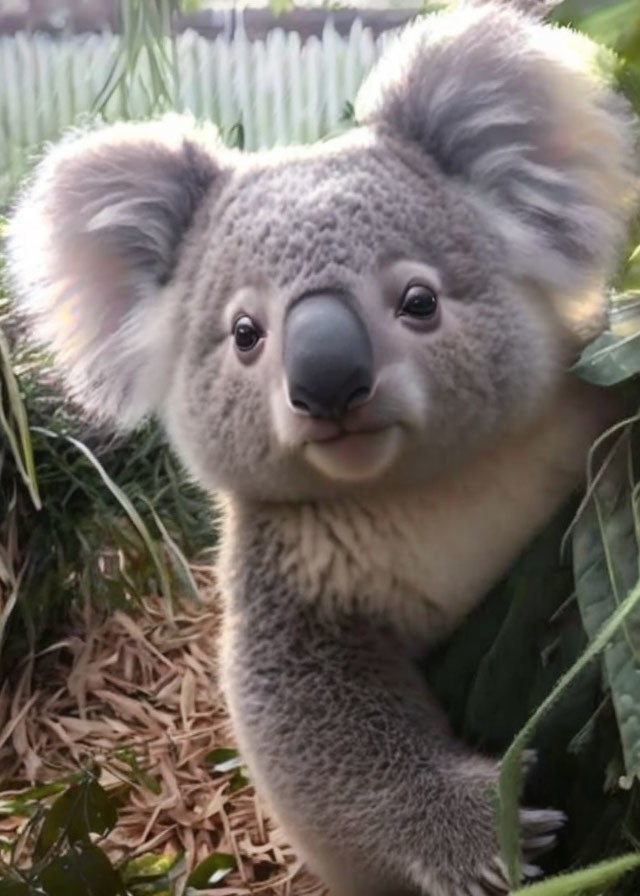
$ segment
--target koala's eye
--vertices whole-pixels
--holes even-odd
[[[241,352],[247,352],[255,347],[263,335],[260,329],[249,316],[243,315],[236,320],[233,326],[233,332],[236,348]]]
[[[436,315],[438,308],[438,299],[436,294],[430,286],[420,283],[413,283],[408,286],[403,295],[398,312],[399,316],[408,316],[417,320],[429,321]]]

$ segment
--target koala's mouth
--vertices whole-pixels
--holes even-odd
[[[373,429],[351,431],[340,429],[318,433],[318,437],[305,442],[303,446],[303,452],[306,459],[314,468],[328,478],[339,481],[360,481],[373,479],[382,474],[394,461],[400,445],[400,427],[395,424]]]

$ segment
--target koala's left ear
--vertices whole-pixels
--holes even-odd
[[[175,308],[169,284],[181,249],[198,208],[213,184],[222,178],[217,141],[187,118],[173,115],[150,123],[117,125],[70,135],[46,154],[18,202],[8,233],[9,263],[16,289],[17,309],[32,322],[35,335],[52,349],[71,390],[88,411],[125,429],[157,406],[167,386],[179,308]]]
[[[636,130],[628,105],[607,84],[598,67],[600,50],[590,41],[566,29],[543,24],[503,5],[465,5],[424,18],[403,33],[363,86],[356,103],[357,121],[420,145],[482,210],[487,227],[500,232],[513,275],[531,279],[556,296],[601,284],[610,272],[630,215],[637,189]]]

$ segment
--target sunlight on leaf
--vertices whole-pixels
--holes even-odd
[[[218,852],[209,856],[200,863],[191,873],[187,881],[187,887],[191,887],[197,890],[213,886],[225,878],[230,872],[236,868],[236,861],[234,855]]]

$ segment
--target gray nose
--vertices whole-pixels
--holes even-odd
[[[373,382],[373,355],[371,342],[366,329],[356,312],[341,299],[333,295],[319,294],[304,298],[295,304],[288,313],[284,329],[284,365],[291,404],[297,410],[315,417],[337,419],[349,409],[363,403],[371,393]]]

